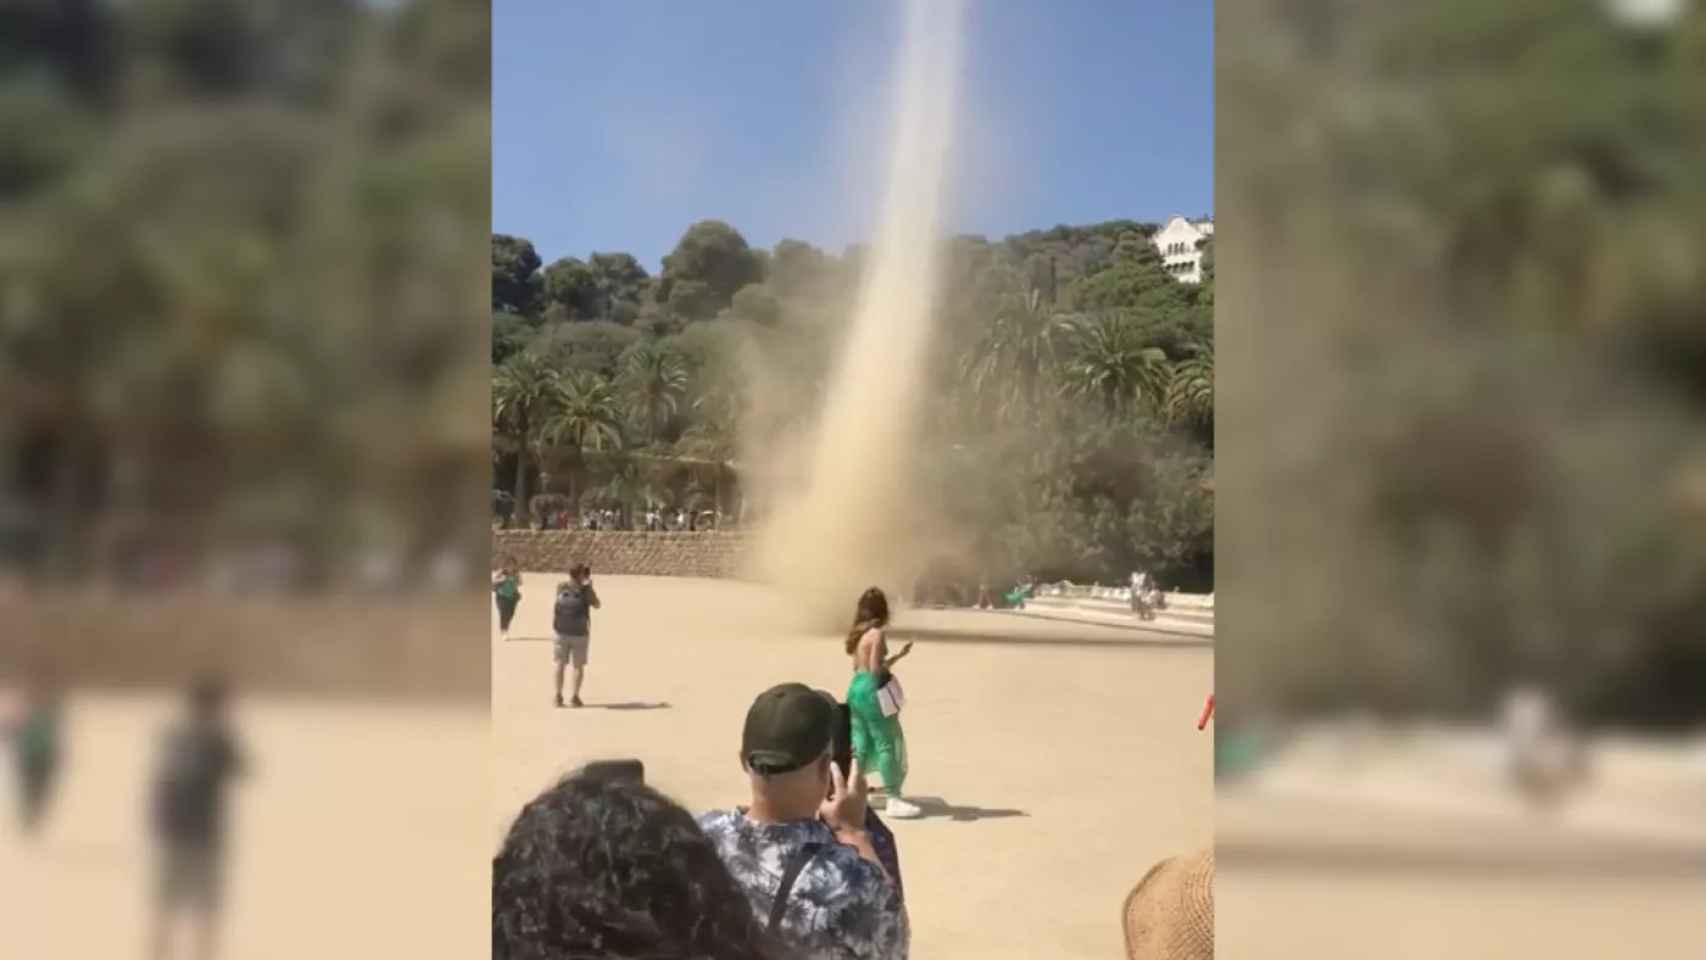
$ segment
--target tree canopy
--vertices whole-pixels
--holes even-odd
[[[940,515],[988,542],[976,548],[1003,575],[1035,574],[1114,582],[1139,565],[1176,584],[1204,590],[1212,586],[1213,284],[1185,285],[1161,268],[1150,223],[1114,222],[1023,234],[998,241],[972,236],[944,238],[944,274],[931,376],[937,379],[927,427],[933,447],[954,452],[939,459],[928,498]],[[792,435],[819,406],[850,320],[865,251],[855,246],[839,255],[787,238],[771,250],[753,249],[734,227],[716,220],[690,225],[654,283],[626,254],[568,256],[514,282],[544,290],[530,311],[498,314],[492,353],[500,364],[542,364],[564,376],[595,376],[609,388],[593,420],[618,431],[619,443],[601,431],[597,457],[569,447],[503,461],[493,487],[520,490],[517,474],[554,459],[553,488],[604,504],[719,502],[730,490],[735,464],[765,464],[767,440]],[[494,238],[494,273],[514,262],[517,238]],[[626,305],[631,317],[602,313],[611,299]],[[560,391],[547,405],[569,402]]]

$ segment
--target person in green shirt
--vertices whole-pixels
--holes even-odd
[[[521,599],[520,587],[522,578],[513,557],[505,557],[500,564],[500,569],[494,574],[493,589],[500,622],[500,632],[503,639],[507,641],[512,620]]]
[[[12,723],[9,732],[13,750],[16,779],[20,792],[19,810],[21,826],[28,836],[38,833],[44,820],[60,766],[62,749],[61,740],[62,712],[59,694],[50,682],[42,678],[32,685],[20,715]]]

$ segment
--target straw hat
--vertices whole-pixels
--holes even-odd
[[[1126,900],[1124,908],[1124,930],[1128,960],[1212,960],[1214,952],[1213,881],[1213,850],[1209,847],[1192,856],[1169,858],[1155,865],[1136,886]]]

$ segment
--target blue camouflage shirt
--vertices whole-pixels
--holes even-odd
[[[781,824],[760,824],[749,819],[741,809],[710,812],[699,818],[699,826],[716,847],[724,864],[746,893],[760,924],[766,924],[786,866],[807,842],[823,844],[824,849],[798,877],[780,923],[779,934],[803,960],[907,960],[910,936],[909,923],[898,889],[879,867],[863,859],[854,848],[838,843],[828,825],[816,820]]]

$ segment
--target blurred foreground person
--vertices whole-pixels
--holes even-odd
[[[1211,847],[1189,857],[1167,859],[1155,865],[1127,897],[1123,912],[1127,960],[1212,960],[1214,955],[1213,852]]]
[[[220,682],[205,678],[189,690],[185,715],[167,730],[162,745],[151,804],[152,823],[159,868],[156,909],[150,957],[164,960],[172,944],[174,927],[187,918],[195,927],[196,958],[210,960],[215,955],[226,854],[225,835],[228,786],[246,767],[227,715],[228,693]]]
[[[1580,737],[1566,726],[1548,695],[1535,687],[1518,687],[1508,694],[1503,707],[1503,730],[1506,742],[1508,772],[1517,790],[1536,808],[1548,808],[1562,801],[1569,791],[1587,779],[1586,751]]]
[[[18,810],[20,826],[27,837],[38,834],[44,821],[61,764],[62,746],[62,700],[58,690],[49,678],[42,674],[32,681],[15,716],[7,718],[7,731],[13,753],[14,774],[18,790]]]
[[[740,758],[751,788],[751,806],[707,813],[698,821],[749,900],[751,912],[801,960],[904,960],[909,951],[910,927],[897,885],[889,875],[867,829],[866,786],[856,758],[847,778],[834,763],[834,736],[838,708],[830,695],[793,682],[775,687],[760,695],[750,709],[744,727]]]
[[[635,779],[583,774],[571,776],[539,795],[520,811],[493,863],[491,960],[781,960],[785,955],[771,950],[744,897],[711,844],[686,811]]]

